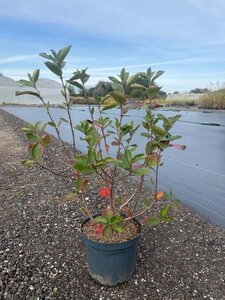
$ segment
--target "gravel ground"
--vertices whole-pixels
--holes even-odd
[[[138,250],[136,273],[130,281],[115,287],[103,287],[94,282],[89,276],[87,269],[84,245],[80,237],[79,228],[82,217],[79,207],[76,203],[69,203],[64,206],[59,206],[59,197],[71,187],[72,183],[48,173],[34,169],[28,169],[21,166],[20,161],[26,157],[25,141],[19,130],[25,123],[0,109],[0,256],[0,299],[93,299],[106,300],[121,299],[125,300],[160,299],[166,300],[173,299],[225,299],[225,231],[216,226],[209,223],[184,207],[180,208],[175,214],[175,221],[167,225],[162,224],[154,228],[143,230]],[[93,177],[93,182],[89,189],[89,199],[96,199],[96,207],[100,207],[101,203],[96,190],[97,179]],[[59,156],[53,156],[49,149],[49,162],[50,166],[56,159],[59,170],[60,166]],[[60,154],[61,149],[57,140],[53,138],[52,147]],[[132,188],[131,181],[125,189]]]

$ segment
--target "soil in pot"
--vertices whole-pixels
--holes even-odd
[[[134,220],[130,220],[125,223],[123,227],[123,231],[121,233],[117,233],[112,231],[109,237],[104,236],[101,234],[96,233],[96,229],[97,225],[96,223],[90,220],[85,223],[84,224],[82,228],[82,232],[90,239],[100,243],[119,243],[128,241],[132,239],[140,233],[140,227],[138,223]]]

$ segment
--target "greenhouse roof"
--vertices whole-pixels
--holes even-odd
[[[38,80],[37,87],[40,88],[62,88],[61,84],[59,82],[49,79],[45,78],[41,78]],[[0,76],[0,87],[18,87],[20,86],[18,82],[8,77],[2,76]]]
[[[10,78],[4,76],[0,76],[0,87],[18,87],[19,85],[16,81]]]

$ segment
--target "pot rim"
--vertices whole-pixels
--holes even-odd
[[[142,226],[140,222],[135,218],[133,219],[138,226],[139,228],[139,232],[134,236],[131,239],[124,241],[113,243],[103,242],[99,242],[95,240],[90,238],[84,233],[82,229],[85,223],[89,221],[90,219],[89,217],[85,219],[80,226],[80,232],[84,239],[86,239],[92,242],[96,243],[100,245],[115,245],[113,246],[119,245],[117,246],[124,244],[128,244],[135,240],[135,239],[139,239],[141,235],[142,230]],[[94,217],[96,217],[100,214],[95,214]]]

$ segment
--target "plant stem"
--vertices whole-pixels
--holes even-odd
[[[48,171],[55,175],[60,176],[64,178],[68,178],[68,176],[61,174],[62,173],[66,171],[67,170],[63,171],[60,173],[56,172],[53,170],[43,165],[38,162],[37,163],[37,164],[39,167]]]
[[[155,204],[156,200],[154,200],[148,207],[139,213],[131,217],[129,217],[122,220],[124,221],[128,221],[132,219],[136,218],[140,216],[146,212]]]
[[[45,107],[48,115],[51,121],[51,122],[55,124],[54,120],[49,110],[48,104],[45,101],[41,95],[39,90],[38,90],[36,86],[34,86],[35,90],[38,92],[39,98]],[[68,150],[67,150],[63,141],[61,138],[58,127],[56,126],[54,127],[58,138],[59,139],[62,146],[66,155],[68,158],[69,160],[70,158],[70,156]]]
[[[160,157],[161,153],[161,149],[160,149],[158,154],[157,157],[157,164],[155,172],[156,172],[155,179],[155,198],[156,198],[158,186],[158,180],[159,166]]]
[[[120,113],[119,128],[117,129],[118,143],[118,148],[116,158],[119,159],[121,147],[122,136],[122,132],[121,130],[123,117],[122,108],[122,103],[120,106]],[[113,212],[115,211],[115,201],[113,193],[114,183],[115,183],[115,179],[117,168],[116,166],[115,166],[112,173],[111,178],[111,185],[110,202],[110,206]]]
[[[74,157],[76,153],[75,136],[74,130],[73,128],[73,124],[70,111],[70,104],[67,94],[67,90],[62,76],[60,76],[60,78],[63,88],[64,92],[64,96],[66,103],[66,108],[69,120],[70,127],[71,131],[73,144],[73,147]]]
[[[138,191],[139,190],[139,186],[128,199],[127,201],[120,206],[119,211],[121,211],[125,206],[129,204],[129,203],[134,197]]]
[[[87,201],[86,201],[83,193],[81,193],[83,203],[85,207],[85,209],[89,218],[90,218],[90,220],[94,222],[94,219],[91,212],[90,211],[87,204]]]

